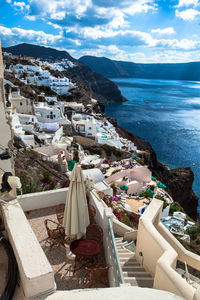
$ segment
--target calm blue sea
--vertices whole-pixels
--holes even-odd
[[[130,78],[132,79],[116,79],[110,79],[117,84],[122,93],[129,101],[119,104],[106,105],[106,115],[112,117],[116,118],[118,122],[121,126],[145,140],[149,141],[156,153],[159,160],[172,168],[181,167],[191,167],[195,175],[193,188],[197,195],[200,196],[200,118],[200,82],[162,80],[140,79]]]

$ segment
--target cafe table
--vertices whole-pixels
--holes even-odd
[[[75,262],[74,270],[73,274],[75,274],[76,271],[94,262],[97,256],[97,255],[100,251],[100,243],[94,240],[81,239],[73,241],[70,245],[70,249],[72,253],[76,255]]]

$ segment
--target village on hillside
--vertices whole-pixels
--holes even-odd
[[[37,101],[21,96],[20,87],[5,79],[4,84],[6,103],[6,110],[14,135],[16,145],[47,164],[56,163],[58,170],[67,178],[60,181],[52,177],[48,170],[44,171],[40,184],[35,190],[34,178],[28,177],[25,172],[17,171],[26,192],[49,190],[67,186],[69,176],[76,162],[79,162],[85,174],[85,178],[89,178],[93,185],[107,205],[112,208],[116,218],[133,227],[137,227],[138,219],[144,212],[153,198],[161,199],[164,203],[164,208],[162,216],[163,224],[173,233],[185,242],[190,243],[190,236],[187,229],[196,224],[189,219],[178,204],[174,202],[166,190],[165,184],[161,183],[153,177],[151,172],[140,157],[141,151],[137,149],[133,142],[119,136],[114,126],[101,114],[94,112],[93,107],[98,101],[92,98],[90,104],[85,104],[72,101],[58,101],[59,95],[70,95],[70,90],[77,88],[77,84],[70,81],[66,76],[58,77],[53,76],[52,72],[61,72],[68,68],[76,67],[72,62],[66,59],[52,63],[25,57],[21,58],[23,63],[5,65],[7,60],[20,62],[20,58],[4,51],[5,71],[12,74],[26,86],[38,86],[43,88],[48,87],[48,95],[43,92],[37,94]],[[123,159],[111,160],[98,153],[91,154],[89,150],[84,150],[81,144],[77,143],[78,137],[90,139],[96,142],[100,149],[102,145],[109,145],[111,152],[117,149],[124,152]]]
[[[0,280],[0,298],[21,300],[36,299],[58,299],[98,297],[137,299],[176,299],[198,300],[200,293],[200,259],[199,238],[200,228],[197,222],[189,217],[179,203],[173,200],[165,180],[160,180],[145,158],[151,153],[142,149],[130,135],[123,135],[114,120],[105,116],[98,99],[79,82],[67,77],[67,71],[70,67],[76,73],[76,63],[67,59],[57,60],[34,59],[30,57],[15,56],[10,53],[3,52],[3,62],[0,47],[0,119],[1,131],[0,154]]]

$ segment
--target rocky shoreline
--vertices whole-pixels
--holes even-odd
[[[198,198],[192,189],[192,187],[194,176],[193,171],[189,168],[182,168],[170,169],[166,166],[157,160],[156,154],[149,142],[143,140],[137,136],[131,133],[118,125],[116,120],[112,118],[107,119],[115,126],[116,130],[119,135],[132,141],[136,145],[137,149],[142,151],[141,155],[144,162],[149,168],[152,172],[153,177],[154,176],[162,182],[166,184],[167,188],[167,192],[170,194],[174,201],[179,203],[183,208],[188,215],[194,220],[198,220]]]

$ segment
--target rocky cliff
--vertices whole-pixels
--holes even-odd
[[[77,64],[76,67],[67,69],[64,74],[71,79],[71,80],[79,85],[80,83],[87,87],[91,88],[91,96],[99,101],[99,102],[104,103],[119,103],[126,100],[121,94],[120,90],[118,88],[113,82],[101,75],[94,72],[88,67],[82,64]]]
[[[200,62],[180,63],[147,63],[149,64],[141,63],[136,63],[124,61],[119,61],[111,60],[105,57],[83,56],[78,60],[91,68],[95,72],[99,73],[109,78],[123,78],[127,77],[132,78],[139,78],[158,79],[181,80],[185,80],[200,81]]]
[[[189,168],[184,168],[170,169],[166,166],[161,163],[157,160],[156,154],[151,145],[147,142],[142,140],[137,136],[129,132],[123,128],[118,125],[115,119],[108,119],[114,124],[118,133],[123,137],[133,141],[137,148],[144,151],[141,155],[144,161],[152,172],[153,175],[167,186],[167,190],[174,200],[180,204],[188,215],[195,220],[197,219],[198,215],[197,209],[198,205],[198,198],[195,194],[192,189],[192,185],[194,177],[193,171]]]

